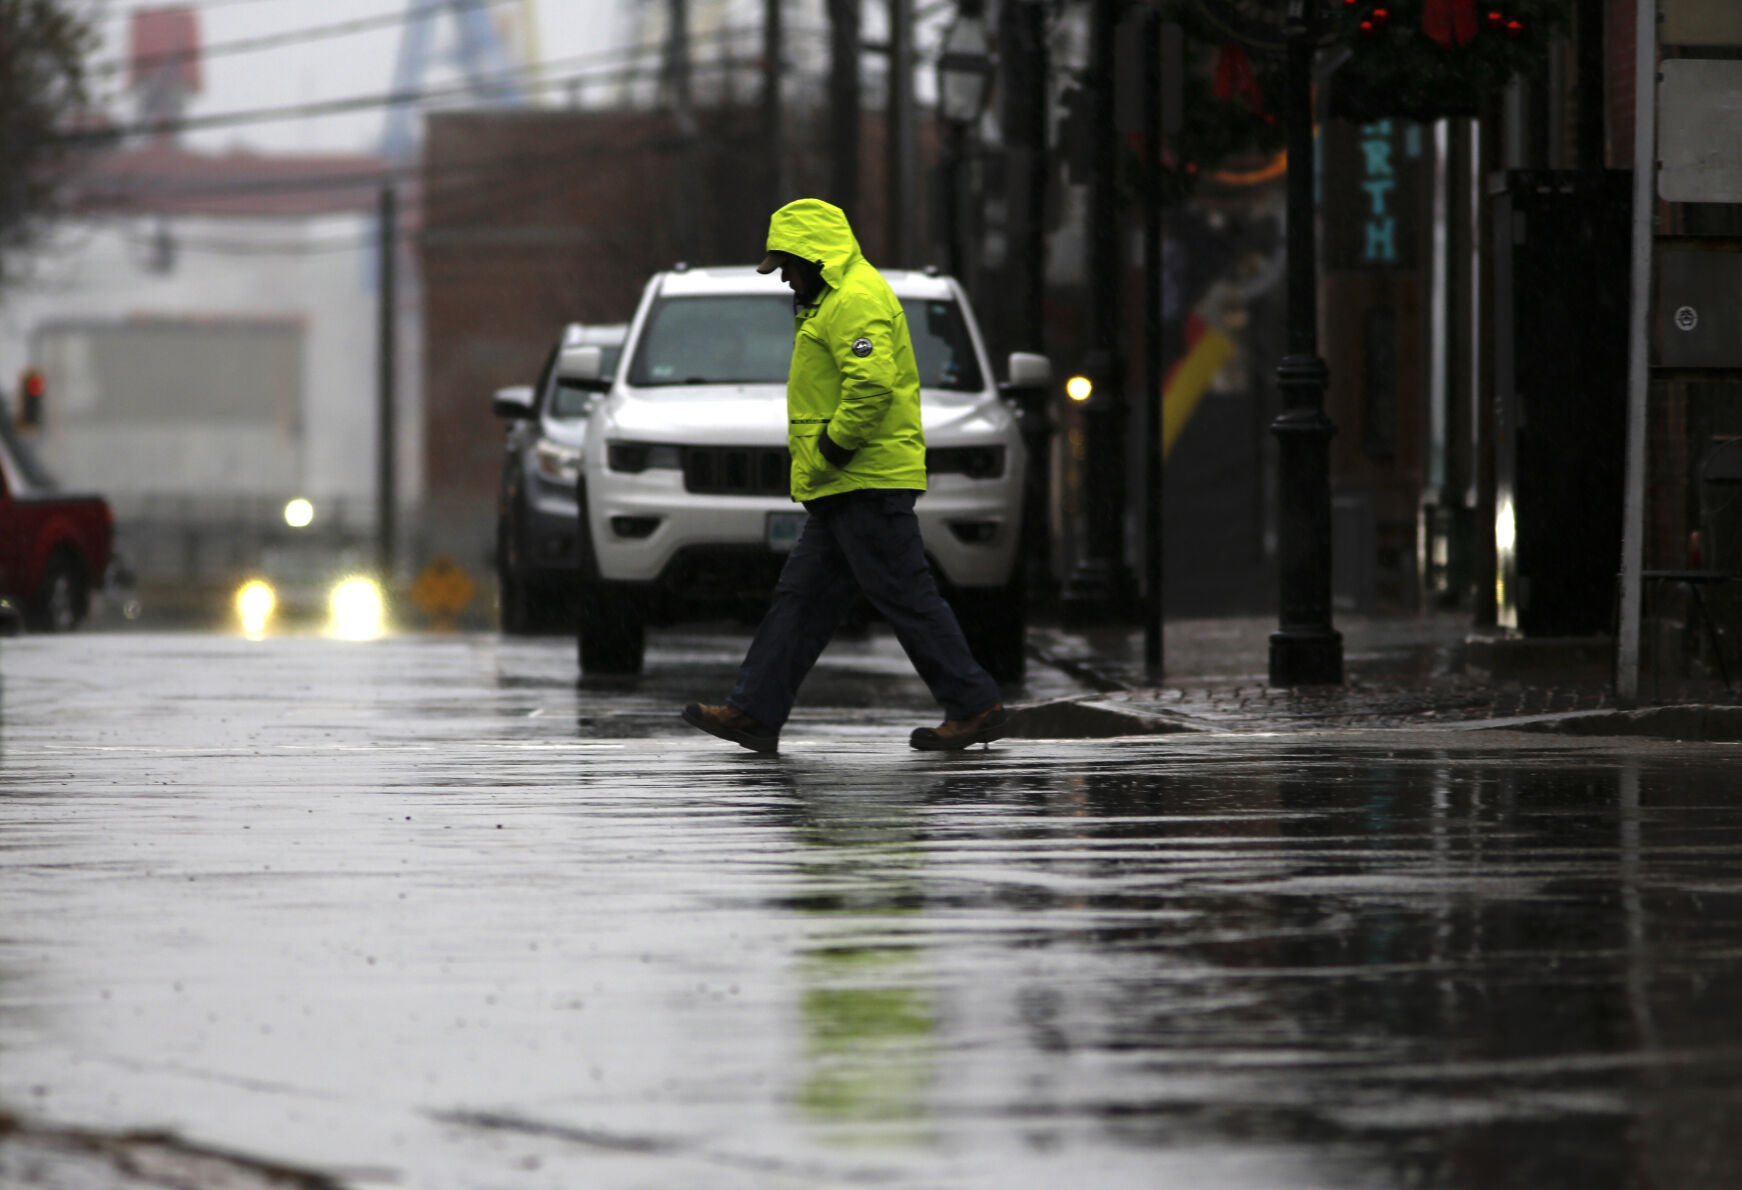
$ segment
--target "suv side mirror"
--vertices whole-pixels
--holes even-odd
[[[533,416],[534,392],[533,387],[529,385],[517,385],[500,388],[494,393],[491,407],[494,415],[505,420],[527,420]]]
[[[595,392],[605,392],[609,383],[603,379],[603,349],[595,344],[568,348],[562,351],[558,364],[558,377],[561,382],[572,387]]]
[[[1008,361],[1008,380],[1004,386],[1007,390],[1041,389],[1051,386],[1053,375],[1050,359],[1042,354],[1023,352],[1012,352]]]

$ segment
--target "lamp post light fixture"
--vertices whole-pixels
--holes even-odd
[[[965,0],[958,15],[945,32],[937,65],[938,115],[944,126],[945,159],[942,171],[942,203],[948,272],[960,280],[965,272],[961,176],[968,156],[967,146],[970,130],[980,119],[987,104],[991,80],[991,62],[987,32],[979,3]]]
[[[985,109],[991,82],[991,63],[988,37],[984,20],[977,7],[964,3],[961,12],[945,32],[937,65],[940,116],[951,125],[969,126],[977,121]]]

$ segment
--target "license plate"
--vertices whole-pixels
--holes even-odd
[[[808,514],[803,512],[772,512],[767,515],[766,540],[770,549],[778,553],[790,552],[800,537]]]

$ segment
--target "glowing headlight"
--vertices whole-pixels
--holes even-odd
[[[535,459],[538,473],[549,481],[567,486],[576,484],[581,458],[579,450],[552,442],[542,438],[535,447]]]
[[[276,594],[268,583],[256,579],[248,582],[238,589],[235,599],[236,608],[244,633],[250,636],[257,636],[263,633],[276,607]]]
[[[385,630],[385,602],[380,586],[370,578],[358,576],[345,579],[334,587],[329,598],[329,630],[333,636],[354,640],[366,640],[381,636]]]

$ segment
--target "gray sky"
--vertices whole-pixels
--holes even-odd
[[[98,63],[125,62],[133,11],[177,5],[196,9],[202,46],[214,51],[203,60],[204,88],[187,107],[189,118],[382,96],[392,91],[396,61],[411,0],[72,0],[93,15],[103,43],[94,56]],[[667,0],[485,0],[512,41],[518,29],[530,25],[529,55],[560,75],[611,68],[632,45],[658,45],[664,38]],[[262,152],[371,152],[379,149],[387,111],[378,107],[362,111],[188,130],[184,142],[210,152],[239,147]],[[764,0],[690,0],[690,20],[698,62],[720,57],[722,27],[739,54],[758,54]],[[786,0],[789,66],[820,71],[826,43],[823,0]],[[457,23],[445,10],[431,22],[433,54],[421,89],[458,85],[465,80],[456,63]],[[926,55],[935,47],[952,5],[945,0],[916,0],[916,41],[922,57],[915,84],[923,102],[930,96],[931,72]],[[133,101],[121,91],[126,75],[117,72],[104,77],[112,117],[127,123],[136,118]],[[298,38],[298,33],[371,20],[382,26],[337,36]],[[866,0],[866,35],[884,36],[884,11],[880,0]],[[245,52],[224,52],[228,43],[283,36],[284,43]],[[609,86],[601,83],[581,95],[587,104],[608,102]],[[566,87],[551,87],[542,101],[562,105],[571,98]],[[876,62],[867,61],[867,74],[876,74]]]
[[[188,116],[298,105],[384,94],[391,89],[403,24],[315,40],[292,40],[269,49],[212,55],[204,61],[204,89],[189,105]],[[189,0],[197,10],[204,47],[405,13],[409,0]],[[380,108],[360,112],[193,131],[184,139],[192,146],[214,151],[238,146],[260,151],[374,151],[379,145],[386,113]],[[624,0],[526,0],[536,26],[537,58],[550,62],[606,52],[623,45],[629,33]],[[125,59],[133,10],[167,5],[175,0],[152,3],[127,0],[91,0],[103,42],[95,57],[100,61]],[[454,19],[444,15],[433,22],[435,54],[424,87],[458,83],[464,78],[452,60],[456,42]],[[132,102],[121,96],[110,107],[117,118],[132,119]],[[505,0],[490,11],[518,15],[522,0]],[[106,85],[117,92],[125,78],[117,75]]]

